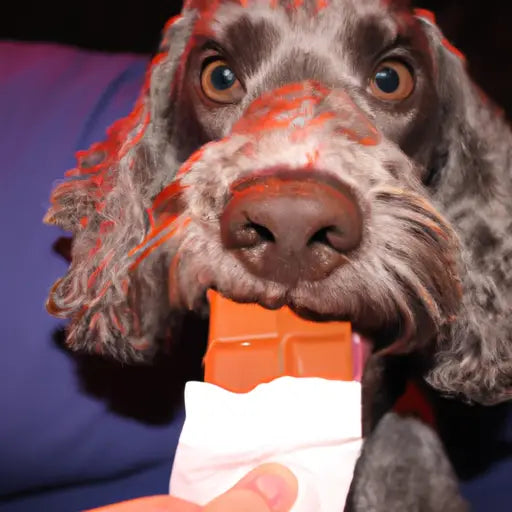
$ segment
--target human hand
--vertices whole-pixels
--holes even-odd
[[[159,495],[132,500],[95,509],[88,512],[233,512],[288,512],[296,501],[298,489],[297,479],[286,467],[272,463],[262,465],[256,468],[239,481],[236,485],[203,507],[169,495]]]

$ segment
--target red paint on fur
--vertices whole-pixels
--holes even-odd
[[[374,146],[378,144],[380,140],[377,132],[375,135],[360,135],[354,130],[347,128],[338,128],[337,132],[352,141],[364,146]]]
[[[205,145],[191,155],[180,168],[177,173],[176,176],[178,177],[187,173],[193,165],[193,164],[201,159],[204,153],[204,149]]]
[[[182,18],[182,15],[180,14],[177,15],[172,17],[168,19],[164,26],[163,31],[163,32],[167,32],[170,29],[173,24]]]
[[[150,121],[150,112],[146,109],[145,102],[153,69],[168,55],[165,51],[155,56],[147,70],[142,92],[132,111],[128,116],[113,123],[106,131],[106,140],[91,145],[88,150],[81,150],[76,153],[77,167],[67,171],[64,176],[71,179],[57,186],[50,197],[51,207],[47,216],[49,222],[53,221],[60,212],[66,208],[65,204],[77,188],[92,189],[86,193],[92,199],[96,211],[101,212],[104,206],[103,198],[113,187],[113,171],[119,160],[141,140]],[[97,160],[97,155],[101,153],[103,155],[100,161],[95,165],[87,167],[87,159]],[[173,21],[172,18],[165,27],[169,28]],[[174,21],[180,18],[175,17]]]
[[[315,128],[313,127],[318,126],[322,125],[328,121],[334,119],[338,116],[333,112],[327,111],[329,112],[323,112],[318,115],[309,121],[307,125],[308,128]]]
[[[93,300],[92,302],[96,302],[100,300],[107,292],[113,283],[110,281],[108,281],[99,292]]]
[[[247,114],[250,114],[260,109],[270,100],[290,100],[300,93],[302,98],[307,94],[314,99],[325,97],[331,90],[319,82],[314,80],[308,80],[301,82],[293,82],[272,91],[265,93],[251,103],[247,110]]]
[[[200,12],[202,17],[209,16],[211,17],[214,12],[218,9],[221,4],[230,4],[228,3],[236,4],[244,8],[248,7],[252,0],[185,0],[185,9],[196,9]],[[288,6],[299,8],[304,4],[304,0],[288,0]],[[280,0],[268,0],[269,7],[276,7],[280,4]]]
[[[313,153],[307,153],[306,158],[307,156],[307,163],[308,161],[306,168],[309,169],[314,169],[318,160],[319,156],[319,151],[318,149]]]
[[[100,317],[100,313],[98,312],[94,314],[93,314],[91,318],[89,323],[89,327],[91,330],[95,328],[98,321]],[[97,348],[96,349],[97,351]]]
[[[134,349],[138,351],[144,351],[148,349],[151,345],[148,341],[147,339],[143,339],[137,342],[131,341],[131,344]]]
[[[88,281],[87,282],[87,287],[90,288],[93,286],[98,276],[105,268],[110,262],[112,258],[112,253],[111,251],[95,269],[89,277]]]
[[[123,292],[123,293],[127,294],[129,287],[129,282],[128,278],[124,278],[122,282],[121,283],[121,288]]]
[[[217,145],[222,145],[224,141],[220,140],[221,141],[214,141],[207,143],[202,146],[196,151],[185,161],[176,174],[176,178],[179,178],[189,172],[194,163],[198,162],[203,156],[205,151],[210,148]]]
[[[175,180],[167,186],[157,195],[153,201],[152,207],[150,211],[155,212],[162,209],[163,206],[168,203],[169,200],[174,199],[182,193],[185,187],[182,186],[179,180]]]
[[[111,220],[107,220],[109,221],[102,221],[99,227],[99,232],[100,234],[104,234],[110,231],[115,226],[115,222]]]
[[[290,84],[265,94],[255,100],[248,108],[245,115],[234,125],[233,132],[255,136],[260,136],[270,130],[292,130],[291,136],[295,141],[305,137],[314,129],[337,119],[342,123],[343,117],[347,118],[346,125],[334,130],[338,133],[361,145],[377,145],[380,141],[380,134],[376,128],[359,109],[346,93],[329,89],[318,82],[310,81]],[[329,95],[334,105],[339,107],[339,112],[331,110],[315,114],[315,111]]]
[[[201,0],[190,0],[184,5],[188,8],[194,8],[199,10],[203,16],[208,15],[211,21],[211,11],[216,11],[220,3],[233,3],[245,8],[249,6],[252,0],[232,0],[216,1],[214,6],[212,8],[207,1]],[[276,8],[282,4],[287,10],[298,9],[305,6],[305,0],[289,0],[285,1],[281,0],[268,0],[268,5],[272,8]],[[328,0],[316,0],[316,12],[318,12],[329,5]]]
[[[151,208],[148,208],[146,211],[148,218],[149,224],[151,229],[155,227],[155,222],[153,212]]]
[[[426,20],[435,25],[437,25],[437,22],[435,14],[433,12],[426,9],[425,9],[418,8],[413,11],[415,15],[415,16],[426,19]]]
[[[437,22],[435,14],[429,10],[417,8],[412,11],[416,17],[424,19],[433,25],[437,26]],[[445,38],[443,38],[442,43],[444,47],[458,58],[464,63],[466,63],[466,58],[464,54],[457,48]]]
[[[123,158],[128,152],[131,149],[141,140],[146,130],[146,129],[150,122],[150,113],[146,112],[141,126],[138,130],[136,134],[130,139],[128,143],[121,148],[119,152],[119,159]]]
[[[185,2],[186,8],[197,9],[200,13],[200,14],[194,27],[193,33],[196,35],[200,34],[209,37],[213,37],[211,26],[216,13],[222,2],[222,0],[189,0]]]
[[[102,240],[101,238],[97,238],[94,247],[89,251],[88,255],[90,258],[93,257],[98,253],[102,246]]]
[[[233,127],[233,133],[254,134],[261,134],[266,131],[289,128],[300,119],[302,125],[311,121],[314,116],[314,109],[325,97],[329,90],[325,92],[315,82],[303,82],[290,84],[278,89],[262,95],[249,106],[245,115]],[[322,124],[327,113],[323,113],[316,117],[317,123]]]
[[[155,229],[150,230],[150,232],[146,235],[144,239],[141,243],[134,247],[128,252],[128,256],[131,257],[135,255],[139,251],[145,247],[151,240],[155,238],[171,224],[176,221],[177,217],[167,219],[167,223],[158,225]]]
[[[115,177],[114,173],[120,159],[124,156],[142,139],[150,121],[150,112],[146,105],[146,101],[149,92],[151,76],[155,67],[160,64],[167,55],[166,49],[155,56],[148,67],[141,93],[132,111],[128,116],[113,123],[106,131],[106,140],[91,145],[88,150],[81,150],[76,153],[77,165],[74,169],[68,170],[64,176],[70,180],[56,186],[50,197],[51,205],[45,218],[45,222],[60,224],[59,215],[65,215],[69,204],[73,202],[78,193],[88,196],[96,212],[101,213],[106,205],[105,198],[109,191],[113,189]],[[48,311],[52,314],[60,315],[65,312],[65,308],[57,307],[53,297],[62,281],[57,281],[51,291],[47,304]],[[88,278],[88,287],[94,286],[98,275],[107,263],[105,259],[92,273]],[[108,281],[90,302],[95,303],[107,292],[112,283]],[[102,243],[99,237],[95,246],[89,253],[89,257],[93,257],[99,252]],[[167,31],[174,22],[181,18],[182,15],[169,19],[163,30]],[[85,216],[79,220],[79,226],[83,229],[89,225],[89,219]],[[100,228],[100,234],[104,234],[107,230],[108,223],[104,223]],[[99,162],[94,165],[88,167],[88,161]],[[128,169],[134,169],[132,160]],[[84,306],[82,314],[87,310],[89,306]]]
[[[466,59],[465,55],[452,44],[445,38],[443,38],[442,43],[445,48],[457,57],[464,63],[466,63]]]
[[[176,204],[184,188],[177,179],[161,191],[156,197],[151,208],[147,210],[150,220],[150,230],[141,243],[129,251],[128,256],[133,256],[161,233],[177,221],[181,212]],[[137,266],[140,262],[145,257],[163,242],[168,239],[170,235],[166,235],[158,240],[150,247],[144,251],[133,266]],[[189,222],[186,220],[181,222],[179,227],[186,225]],[[177,230],[172,230],[173,235]]]
[[[356,141],[361,145],[365,146],[369,146],[378,145],[380,140],[380,137],[364,137]]]
[[[280,195],[283,187],[285,187],[289,190],[290,181],[278,176],[274,175],[272,169],[268,169],[263,173],[259,173],[254,175],[249,178],[245,178],[234,183],[230,188],[232,196],[232,201],[237,201],[242,199],[247,195],[255,196],[259,195],[267,197],[271,195]],[[293,191],[297,195],[308,196],[312,193],[310,183],[306,180],[302,180],[294,183]],[[257,179],[266,174],[266,178],[263,182]],[[308,172],[305,177],[311,176]]]
[[[110,313],[110,317],[114,325],[122,335],[125,335],[126,334],[126,330],[124,328],[121,324],[118,318],[115,313],[111,310]]]
[[[145,250],[141,254],[130,267],[132,271],[137,268],[139,264],[155,250],[187,226],[191,220],[190,218],[185,218],[171,230],[168,233],[157,240]],[[177,219],[172,219],[154,232],[150,233],[148,237],[146,237],[143,243],[138,247],[139,249],[145,245],[159,233],[171,225]],[[136,250],[132,249],[129,254],[130,256],[135,254]]]
[[[328,7],[329,3],[328,0],[316,0],[316,11],[317,13]]]
[[[62,317],[66,316],[67,312],[65,308],[58,307],[55,302],[54,297],[55,293],[57,289],[62,283],[62,279],[58,279],[53,284],[48,295],[45,306],[49,314],[54,315],[52,316]]]

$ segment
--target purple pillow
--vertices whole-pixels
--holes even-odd
[[[141,86],[148,58],[139,56],[92,53],[58,46],[2,42],[0,46],[0,170],[1,274],[0,309],[2,313],[0,391],[0,510],[18,511],[51,510],[78,510],[139,496],[167,492],[170,467],[183,419],[182,409],[157,419],[151,411],[124,411],[117,405],[120,383],[126,386],[125,402],[138,402],[141,409],[167,385],[162,378],[145,387],[134,379],[144,380],[150,369],[125,370],[94,361],[80,367],[81,360],[71,356],[59,346],[56,334],[62,323],[45,312],[45,300],[52,283],[65,272],[68,263],[51,248],[61,232],[42,223],[52,185],[75,163],[74,153],[103,138],[107,127],[114,121],[130,112]],[[168,400],[168,392],[161,391],[161,400]]]

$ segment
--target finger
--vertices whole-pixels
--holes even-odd
[[[297,499],[298,483],[292,472],[282,465],[271,463],[260,466],[252,471],[236,484],[233,488],[214,500],[203,509],[204,512],[225,512],[231,510],[239,512],[288,512]]]
[[[203,508],[202,512],[271,512],[272,510],[263,498],[253,490],[236,489],[232,489],[214,500]]]
[[[159,495],[131,500],[91,510],[88,512],[198,512],[202,509],[197,505],[191,503],[168,495]]]

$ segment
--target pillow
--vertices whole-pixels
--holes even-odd
[[[54,45],[1,42],[0,47],[0,203],[1,241],[0,264],[2,279],[0,290],[2,365],[0,372],[0,511],[79,510],[140,496],[167,492],[172,459],[183,420],[183,410],[170,411],[168,402],[158,404],[168,414],[156,419],[148,402],[169,401],[169,394],[163,389],[170,381],[146,378],[152,369],[127,369],[93,360],[82,361],[59,347],[56,331],[64,326],[45,311],[47,292],[55,280],[64,274],[68,263],[51,248],[56,239],[65,234],[42,223],[53,182],[62,178],[64,171],[75,166],[74,153],[103,138],[107,127],[115,120],[129,113],[141,87],[148,59],[144,56],[99,54]],[[134,408],[137,402],[142,410],[125,410],[116,403],[123,399]]]

